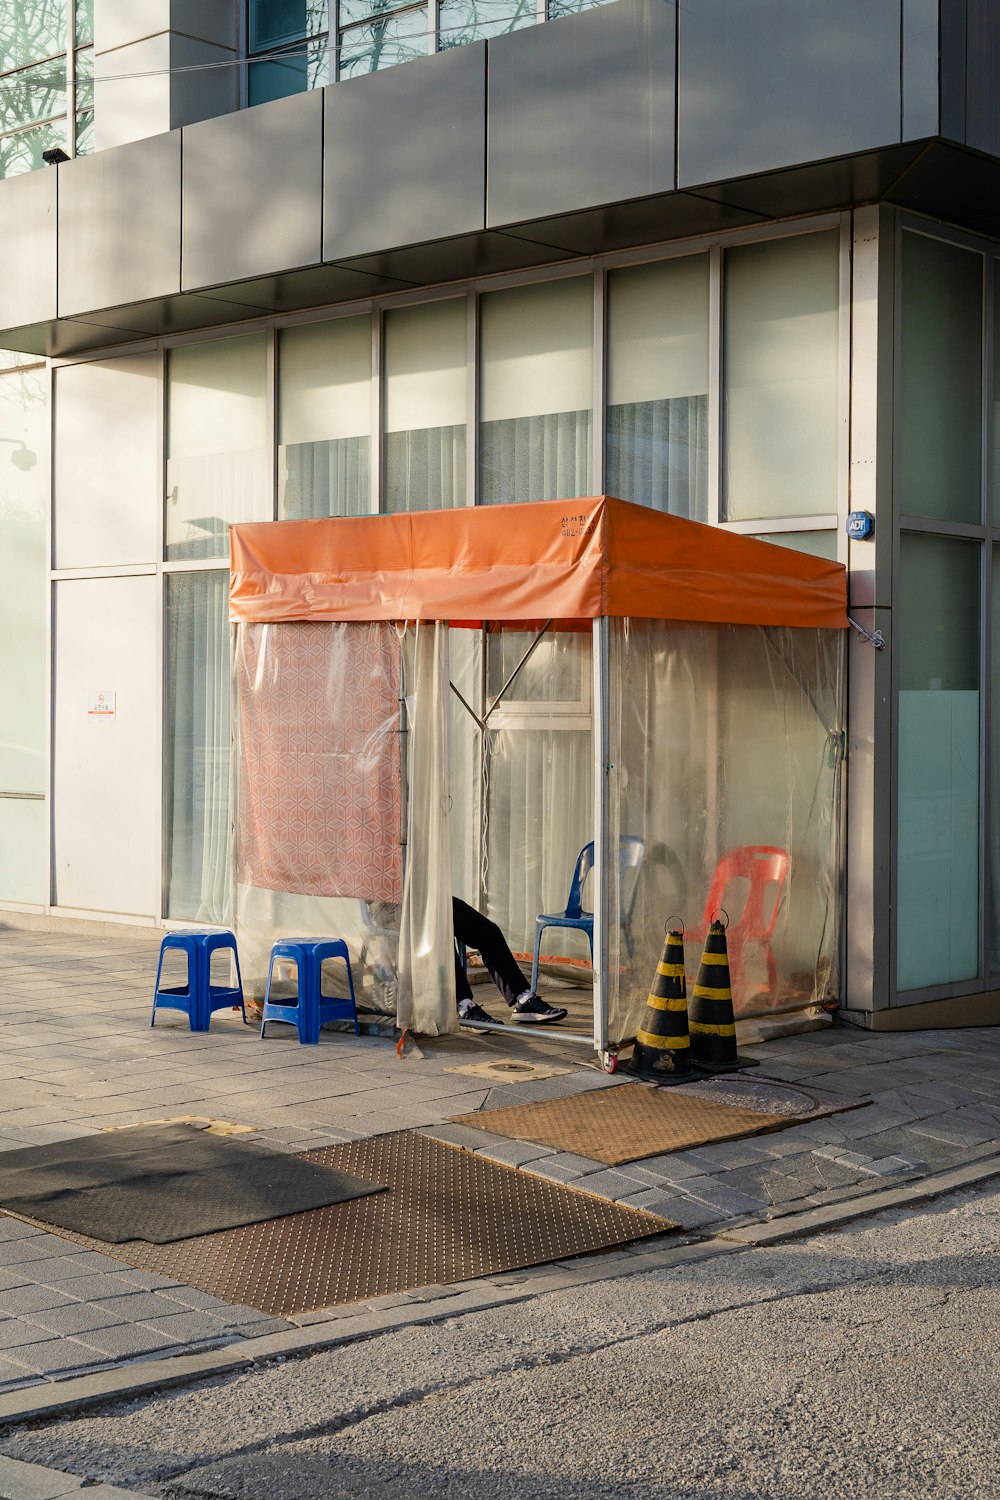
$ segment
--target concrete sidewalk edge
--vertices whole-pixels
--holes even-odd
[[[777,1243],[975,1185],[1000,1176],[1000,1154],[893,1188],[764,1222],[757,1221],[719,1232],[712,1237],[650,1250],[648,1240],[635,1247],[503,1274],[489,1281],[480,1280],[418,1290],[355,1310],[339,1308],[315,1315],[314,1323],[294,1330],[243,1341],[224,1349],[117,1367],[45,1387],[0,1395],[0,1428],[152,1394],[196,1382],[233,1375],[265,1361],[301,1357],[391,1331],[523,1301],[550,1292],[656,1270]]]
[[[66,1497],[85,1493],[89,1500],[143,1500],[152,1500],[143,1493],[106,1484],[93,1484],[57,1469],[0,1456],[0,1500],[61,1500]]]

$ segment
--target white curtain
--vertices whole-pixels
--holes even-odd
[[[171,575],[168,580],[168,657],[166,723],[168,808],[167,819],[168,839],[167,915],[172,918],[216,922],[226,920],[229,891],[230,806],[230,676],[227,571],[217,570]]]
[[[708,433],[708,401],[704,394],[610,406],[607,413],[607,454],[605,488],[609,494],[689,519],[705,520],[707,515]]]
[[[454,980],[448,756],[448,730],[450,707],[447,623],[433,622],[418,625],[407,634],[408,779],[407,855],[399,938],[399,987],[397,1020],[400,1027],[431,1035],[458,1029]]]
[[[480,502],[486,504],[510,503],[545,499],[572,498],[589,494],[591,489],[591,412],[586,409],[481,422],[480,428]]]
[[[285,445],[279,449],[280,477],[279,507],[281,519],[309,519],[333,516],[355,516],[370,513],[370,441],[367,435]]]

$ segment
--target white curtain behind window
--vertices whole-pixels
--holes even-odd
[[[228,571],[215,570],[186,574],[170,574],[167,581],[167,698],[166,706],[168,871],[167,876],[167,916],[176,919],[222,922],[226,918],[229,890],[230,798],[230,672],[228,612]]]

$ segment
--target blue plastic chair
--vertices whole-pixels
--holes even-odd
[[[235,937],[228,929],[203,929],[169,931],[162,940],[156,977],[150,1025],[154,1026],[157,1009],[171,1009],[187,1014],[191,1032],[208,1032],[214,1011],[225,1008],[238,1008],[242,1013],[243,1023],[247,1024],[239,961]],[[235,961],[237,980],[236,987],[212,985],[211,980],[211,956],[217,950],[231,950]],[[187,983],[183,986],[161,987],[161,978],[165,954],[171,950],[180,950],[187,955]]]
[[[591,962],[593,962],[594,912],[584,910],[582,902],[583,887],[593,867],[595,854],[593,840],[580,851],[573,874],[565,911],[554,914],[541,914],[537,915],[531,979],[532,990],[537,991],[541,941],[544,930],[549,927],[565,928],[583,931],[589,940]],[[635,956],[631,930],[631,919],[638,887],[638,872],[643,860],[645,848],[644,840],[636,836],[622,835],[620,839],[620,887],[623,897],[620,922],[629,957]],[[636,874],[628,901],[624,900],[626,877],[629,870],[635,870]]]
[[[266,1024],[270,1021],[279,1021],[297,1026],[300,1045],[318,1045],[321,1026],[331,1021],[344,1020],[353,1021],[355,1034],[360,1035],[353,978],[347,944],[342,940],[297,939],[278,941],[272,946],[259,1037],[264,1040]],[[270,1000],[273,970],[276,962],[282,959],[293,960],[297,965],[298,987],[297,1004],[286,1004]],[[338,998],[324,997],[322,993],[322,965],[324,960],[335,957],[344,958],[347,970],[349,997]]]

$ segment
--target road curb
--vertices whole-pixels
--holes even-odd
[[[445,1287],[430,1287],[355,1308],[306,1315],[313,1320],[294,1329],[239,1342],[226,1348],[118,1367],[0,1396],[0,1430],[22,1423],[156,1394],[168,1389],[234,1375],[266,1361],[302,1357],[386,1333],[524,1301],[543,1294],[700,1261],[797,1238],[895,1208],[904,1207],[1000,1177],[999,1155],[899,1186],[778,1218],[719,1230],[710,1237],[650,1249],[649,1240],[633,1247]],[[88,1490],[88,1494],[128,1495],[105,1488]]]
[[[59,1470],[0,1456],[0,1500],[62,1500],[66,1497],[85,1494],[88,1500],[153,1500],[148,1495],[106,1484],[94,1484]]]

